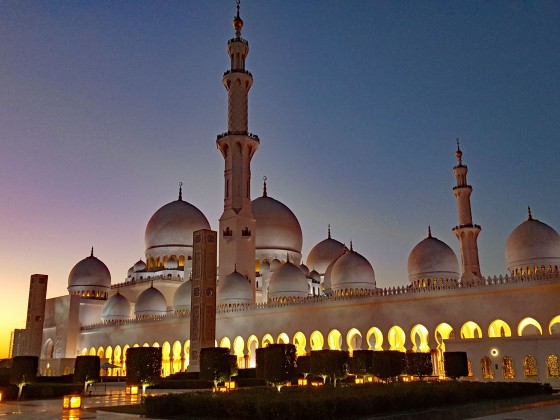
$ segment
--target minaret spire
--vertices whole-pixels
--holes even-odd
[[[328,239],[331,239],[331,226],[332,225],[328,224]]]
[[[183,182],[179,182],[179,192],[178,201],[182,201],[182,188]]]
[[[266,185],[267,177],[265,176],[263,176],[263,195],[261,196],[266,197],[267,197],[267,183]]]
[[[530,206],[528,206],[528,220],[533,220],[532,214]]]
[[[428,229],[428,238],[432,238],[431,226],[429,224]]]
[[[473,224],[470,197],[472,193],[472,188],[467,182],[467,177],[468,167],[462,164],[462,153],[459,147],[459,139],[457,139],[457,149],[456,156],[459,164],[452,169],[456,179],[456,185],[453,190],[457,203],[459,221],[459,225],[454,227],[453,231],[459,241],[462,264],[462,269],[461,282],[464,284],[478,284],[483,280],[480,268],[477,241],[478,236],[481,230],[479,225]]]
[[[91,255],[89,256],[94,257],[94,249],[92,245],[91,251]]]

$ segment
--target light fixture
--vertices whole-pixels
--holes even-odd
[[[77,409],[81,408],[82,404],[82,398],[80,395],[74,394],[72,395],[67,395],[63,397],[63,409]]]

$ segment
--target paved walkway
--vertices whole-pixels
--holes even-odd
[[[533,404],[530,408],[520,410],[512,411],[494,415],[474,418],[470,420],[555,420],[560,419],[560,401],[555,400],[546,402]]]

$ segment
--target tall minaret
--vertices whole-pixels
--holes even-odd
[[[467,184],[467,177],[468,167],[462,164],[462,153],[459,146],[459,139],[457,139],[457,149],[456,156],[459,164],[453,168],[457,185],[452,189],[457,201],[459,221],[459,225],[454,227],[453,231],[459,241],[462,266],[461,282],[463,285],[480,283],[483,279],[481,274],[479,260],[477,242],[477,238],[481,230],[479,225],[473,224],[470,197],[473,188]]]
[[[231,62],[230,69],[224,73],[223,83],[228,93],[228,131],[217,137],[217,146],[224,158],[225,162],[224,177],[225,181],[224,196],[224,211],[219,221],[220,226],[219,235],[219,278],[223,281],[226,275],[232,273],[235,269],[249,279],[255,285],[255,221],[251,208],[250,183],[251,174],[250,167],[251,160],[259,145],[259,137],[248,132],[248,93],[253,83],[253,79],[251,73],[245,70],[245,61],[249,51],[249,46],[247,41],[240,36],[243,22],[239,15],[239,0],[237,0],[237,14],[233,21],[235,37],[228,41],[227,49]]]

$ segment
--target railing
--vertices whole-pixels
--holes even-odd
[[[560,280],[560,271],[519,276],[511,275],[489,276],[485,278],[481,278],[475,283],[446,282],[442,284],[438,281],[425,286],[404,286],[384,288],[379,288],[359,294],[332,296],[312,296],[304,298],[288,298],[282,302],[273,302],[244,305],[227,306],[223,305],[217,308],[217,314],[268,310],[274,308],[280,308],[295,307],[303,305],[318,304],[356,300],[357,299],[388,298],[392,296],[410,295],[451,290],[470,290],[478,288],[536,282],[541,281]],[[143,318],[126,320],[110,321],[84,326],[81,330],[91,330],[110,326],[135,324],[147,322],[186,318],[190,317],[190,311],[184,310],[159,316],[147,316]]]
[[[260,142],[258,135],[251,133],[247,131],[228,131],[217,135],[218,140],[229,135],[241,135],[250,137]]]
[[[466,224],[462,225],[459,225],[452,228],[452,230],[456,230],[462,228],[477,228],[481,230],[481,226],[476,224]]]
[[[164,280],[169,281],[182,282],[185,280],[179,276],[175,276],[169,277],[165,275],[158,275],[156,276],[149,276],[145,278],[139,279],[135,279],[111,285],[111,289],[117,289],[121,287],[131,286],[132,285],[145,283],[149,283],[152,281]]]
[[[248,41],[240,37],[235,37],[237,38],[233,38],[229,40],[228,41],[228,45],[235,42],[240,42],[246,45],[248,45]]]
[[[246,70],[240,69],[233,69],[225,71],[223,75],[224,77],[229,74],[238,73],[243,73],[248,75],[252,77],[252,73]]]

